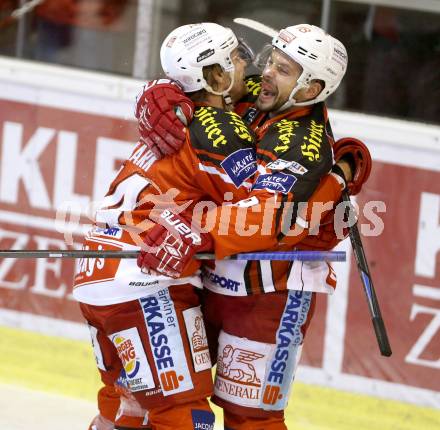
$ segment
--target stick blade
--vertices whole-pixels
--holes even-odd
[[[238,17],[233,19],[234,22],[240,25],[242,25],[255,30],[272,38],[276,36],[278,33],[278,31],[258,21],[252,19],[246,18],[242,18]]]
[[[376,318],[378,317],[372,319],[372,321],[376,335],[381,355],[388,357],[392,356],[392,352],[390,344],[383,320],[382,318]]]

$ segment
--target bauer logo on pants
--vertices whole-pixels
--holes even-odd
[[[188,309],[183,312],[188,338],[189,339],[194,366],[195,371],[198,372],[209,369],[212,367],[209,353],[207,337],[203,317],[199,306],[194,308]]]
[[[151,389],[155,387],[155,384],[153,378],[137,328],[130,328],[113,334],[108,336],[116,348],[118,355],[123,365],[126,377],[126,381],[129,389],[133,392]]]
[[[188,366],[182,341],[182,336],[173,301],[169,293],[168,289],[165,288],[154,294],[139,299],[143,312],[148,333],[156,369],[164,396],[166,396],[193,389],[193,385]]]

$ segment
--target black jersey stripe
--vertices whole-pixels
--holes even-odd
[[[265,293],[263,280],[262,275],[262,270],[260,261],[256,261],[255,263],[256,263],[258,278],[258,285],[260,292],[264,294]]]
[[[221,162],[224,160],[219,160],[208,155],[207,154],[197,153],[197,158],[202,162],[207,162],[211,163],[217,167],[221,168]]]
[[[252,287],[252,280],[250,275],[250,271],[252,266],[253,261],[248,261],[246,264],[244,272],[244,279],[247,295],[251,295],[253,294]]]

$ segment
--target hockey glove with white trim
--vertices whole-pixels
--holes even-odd
[[[333,209],[327,213],[321,221],[317,234],[312,234],[304,238],[298,245],[298,249],[327,251],[332,249],[348,236],[349,230],[348,228],[340,225],[340,220],[335,220],[335,209]]]
[[[201,232],[200,229],[192,225],[188,219],[180,214],[174,214],[166,208],[160,215],[160,224],[156,222],[155,226],[148,231],[144,241],[146,249],[141,251],[137,261],[138,266],[144,271],[148,273],[155,272],[174,278],[188,275],[195,271],[199,265],[192,265],[193,270],[190,270],[194,255],[198,252],[208,251],[214,246],[210,234]]]
[[[337,140],[333,146],[335,162],[345,161],[350,165],[352,173],[352,178],[345,182],[350,195],[355,195],[359,193],[364,183],[367,181],[371,171],[372,163],[371,155],[366,145],[361,141],[355,138],[348,137]],[[333,168],[334,173],[341,175],[341,170],[336,164]]]
[[[177,83],[168,79],[161,79],[147,82],[141,94],[137,96],[135,117],[138,119],[138,125],[140,136],[140,141],[146,145],[154,154],[158,160],[159,159],[177,152],[185,142],[186,134],[186,126],[191,122],[194,111],[194,104],[185,94]]]

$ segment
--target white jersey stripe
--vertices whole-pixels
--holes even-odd
[[[260,263],[262,280],[264,292],[267,293],[273,292],[275,291],[275,287],[273,283],[272,270],[271,266],[271,262],[267,260],[261,260]]]
[[[234,184],[231,178],[225,173],[223,173],[214,167],[204,165],[200,162],[198,166],[201,171],[204,171],[210,174],[216,175],[221,177],[224,182],[228,184]],[[249,181],[243,181],[243,183],[239,186],[243,186],[247,189],[250,189],[252,185]]]

